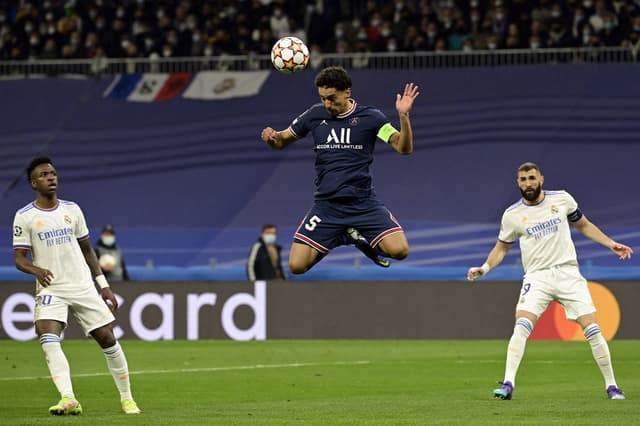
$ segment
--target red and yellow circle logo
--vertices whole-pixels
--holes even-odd
[[[553,340],[584,341],[585,339],[581,329],[577,323],[567,320],[564,309],[560,304],[554,301],[549,306],[545,312],[538,321],[531,336],[532,340]],[[610,290],[600,283],[589,281],[588,285],[596,310],[596,318],[604,337],[608,340],[613,339],[620,325],[621,319],[620,307],[616,298]]]

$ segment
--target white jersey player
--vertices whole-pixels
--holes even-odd
[[[71,382],[69,365],[60,343],[60,336],[67,323],[69,310],[85,333],[93,337],[103,349],[109,369],[120,393],[122,410],[128,414],[141,413],[131,394],[127,362],[123,350],[113,334],[112,324],[115,319],[112,313],[117,307],[117,302],[101,270],[90,242],[88,229],[82,211],[76,203],[57,199],[58,181],[56,171],[48,157],[38,157],[31,162],[27,170],[27,177],[37,195],[35,201],[16,212],[13,227],[14,262],[17,268],[36,277],[36,303],[34,323],[52,377],[61,397],[60,401],[48,410],[53,415],[82,414],[82,407],[75,397]],[[93,276],[101,289],[101,296],[96,290]]]
[[[516,307],[514,331],[508,346],[505,375],[500,388],[494,390],[494,397],[508,400],[512,398],[516,374],[524,353],[526,342],[537,321],[552,301],[557,300],[565,309],[567,319],[577,322],[581,327],[604,378],[607,395],[611,399],[626,399],[615,381],[608,345],[596,321],[595,310],[586,281],[580,273],[574,244],[571,238],[570,223],[588,238],[610,249],[622,260],[630,258],[633,253],[632,249],[611,239],[581,213],[576,202],[567,191],[543,191],[544,177],[536,164],[528,162],[519,166],[517,182],[523,198],[508,208],[503,215],[498,240],[482,266],[470,268],[466,277],[471,281],[485,275],[493,268],[499,265],[515,241],[519,239],[523,266],[525,272],[521,293]]]

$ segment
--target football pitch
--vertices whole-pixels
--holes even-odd
[[[81,416],[51,417],[46,409],[58,401],[58,394],[49,376],[38,342],[0,341],[0,424],[74,424],[269,425],[304,424],[321,425],[526,424],[625,425],[640,424],[640,409],[637,401],[640,394],[640,341],[614,341],[610,343],[618,383],[628,396],[626,401],[611,401],[606,398],[603,380],[585,342],[529,342],[519,375],[513,401],[503,401],[492,398],[492,390],[503,375],[506,341],[370,341],[352,340],[236,342],[232,341],[182,341],[148,342],[122,340],[128,358],[134,395],[143,413],[137,416],[121,414],[119,397],[99,347],[92,341],[64,341],[63,346],[71,365],[76,396],[85,410]]]

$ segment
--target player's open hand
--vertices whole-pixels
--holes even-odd
[[[484,275],[484,270],[480,267],[472,267],[468,269],[467,277],[468,281],[474,281]]]
[[[111,311],[114,312],[118,307],[118,303],[113,293],[109,287],[106,287],[101,290],[101,295],[103,299]]]
[[[413,83],[406,83],[403,95],[397,94],[396,99],[396,109],[399,114],[408,113],[411,109],[415,99],[419,94],[418,90],[418,86]]]
[[[615,242],[611,248],[611,250],[619,256],[620,260],[624,260],[630,258],[634,252],[632,248],[628,246]]]
[[[39,283],[44,287],[48,287],[51,283],[54,277],[53,273],[50,271],[46,269],[40,268],[39,267],[35,275]]]

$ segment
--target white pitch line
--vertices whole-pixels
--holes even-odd
[[[129,375],[156,374],[187,373],[200,372],[214,372],[225,371],[248,370],[264,369],[285,368],[292,368],[322,366],[362,365],[370,364],[372,361],[364,360],[359,361],[339,361],[331,363],[300,363],[278,364],[261,364],[241,366],[218,367],[198,368],[173,369],[167,370],[149,370],[131,371]],[[0,378],[0,381],[23,381],[32,380],[49,379],[51,376],[25,376],[21,377],[8,377]],[[111,376],[110,372],[101,372],[99,373],[86,373],[72,374],[72,378],[85,377]]]
[[[595,362],[592,360],[579,361],[561,360],[531,360],[529,361],[522,361],[528,364],[588,364],[592,364]],[[502,364],[506,361],[502,360],[456,360],[455,363],[458,364]],[[634,361],[618,360],[615,364],[636,364],[640,363],[640,361]]]

